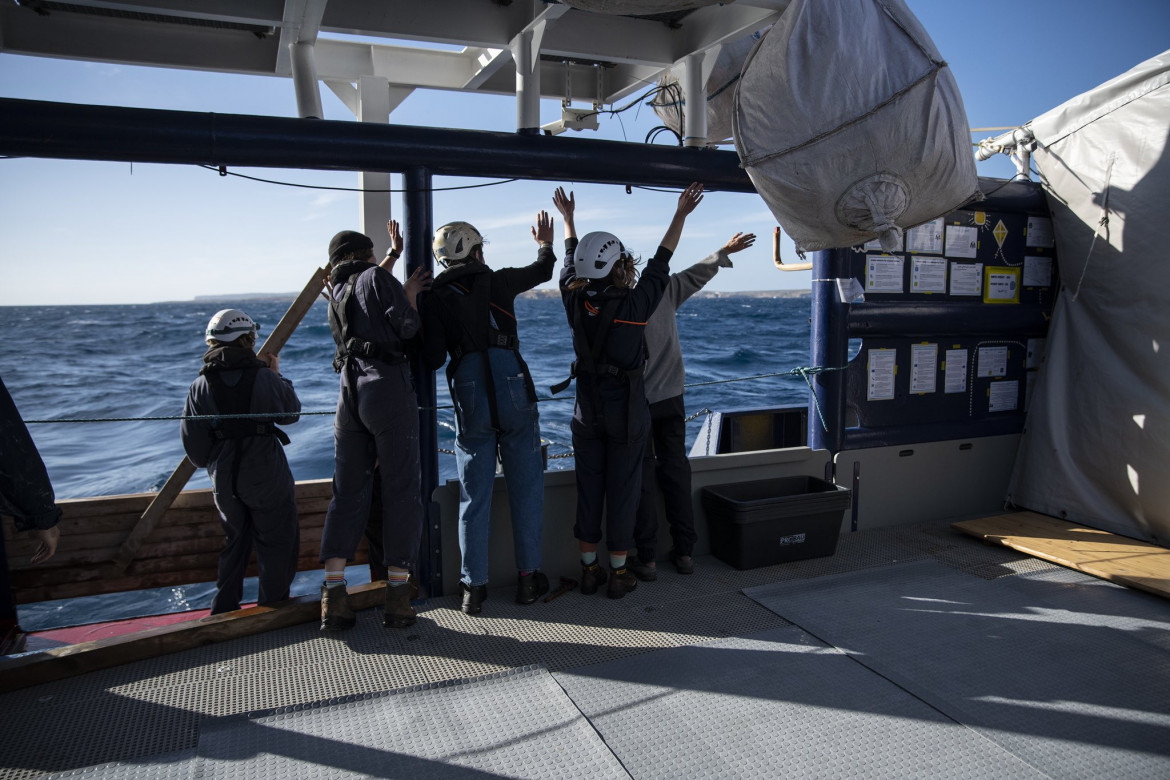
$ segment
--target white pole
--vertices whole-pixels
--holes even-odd
[[[707,124],[706,95],[703,77],[703,53],[688,54],[684,61],[684,147],[707,147]]]
[[[381,261],[389,247],[389,236],[385,225],[392,215],[390,186],[392,178],[388,172],[359,172],[360,187],[364,190],[379,190],[375,192],[366,191],[361,194],[359,213],[362,231],[373,241],[376,261]],[[373,76],[361,76],[358,83],[359,102],[358,121],[383,124],[388,124],[390,112],[390,90],[388,80]]]
[[[302,118],[323,118],[323,113],[320,95],[315,59],[314,42],[300,42],[289,45],[291,69],[297,103],[298,115]]]
[[[517,133],[540,133],[540,71],[537,53],[533,50],[534,38],[534,31],[529,29],[523,31],[514,38],[511,44],[511,48],[516,69],[517,114]]]

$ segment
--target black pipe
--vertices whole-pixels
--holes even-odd
[[[426,597],[443,595],[440,508],[430,499],[438,485],[439,466],[438,461],[437,401],[435,371],[426,369],[420,357],[415,356],[413,368],[419,412],[420,484],[424,518],[417,575]],[[403,226],[406,239],[404,249],[405,270],[407,277],[420,268],[433,272],[434,264],[430,241],[433,231],[432,175],[426,168],[415,166],[402,175],[405,189]]]
[[[756,192],[734,152],[577,138],[339,121],[84,105],[0,98],[0,155],[132,162],[363,171],[403,172],[422,166],[433,175],[448,175],[678,187],[700,180],[711,191]]]

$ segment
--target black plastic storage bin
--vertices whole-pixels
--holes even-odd
[[[843,516],[851,502],[851,490],[811,476],[791,476],[741,483],[710,486],[701,489],[701,503],[707,515],[711,549],[715,556],[738,569],[749,569],[803,559],[834,555]]]

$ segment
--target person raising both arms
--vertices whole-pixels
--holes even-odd
[[[694,573],[692,553],[696,539],[692,502],[691,471],[685,448],[685,409],[683,399],[685,372],[676,319],[677,309],[716,275],[720,268],[732,266],[730,255],[751,247],[755,241],[755,234],[736,233],[719,250],[683,271],[672,274],[662,299],[647,323],[645,334],[648,356],[645,371],[645,384],[651,422],[651,435],[645,449],[642,489],[635,525],[636,558],[631,560],[630,567],[641,581],[653,581],[657,577],[655,560],[658,529],[656,488],[661,489],[673,544],[668,557],[681,575]]]
[[[675,212],[658,249],[639,279],[635,259],[618,238],[607,232],[589,232],[578,241],[574,222],[575,196],[558,187],[552,201],[564,220],[566,255],[559,285],[571,330],[576,359],[570,378],[552,389],[554,393],[564,389],[574,376],[577,381],[576,401],[571,426],[576,468],[577,505],[574,535],[578,539],[582,566],[581,592],[588,596],[608,581],[607,596],[616,599],[635,589],[638,581],[627,565],[628,552],[634,548],[634,523],[641,489],[642,457],[650,426],[643,374],[646,358],[644,328],[668,284],[670,259],[678,243],[686,218],[702,200],[704,187],[696,181],[680,194]],[[611,575],[596,561],[604,517]]]
[[[548,577],[540,571],[543,516],[543,461],[535,387],[520,351],[515,310],[515,297],[551,279],[556,261],[552,246],[553,224],[547,213],[541,210],[531,234],[538,245],[536,260],[528,266],[493,269],[486,264],[481,233],[467,222],[451,222],[434,232],[433,255],[445,268],[421,303],[425,337],[422,358],[427,370],[437,370],[450,354],[446,375],[455,411],[456,433],[456,461],[460,482],[459,541],[462,558],[461,574],[462,612],[478,615],[487,596],[490,515],[498,452],[507,484],[517,576],[516,602],[528,606],[549,590]]]

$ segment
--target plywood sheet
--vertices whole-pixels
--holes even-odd
[[[1001,544],[1042,559],[1081,571],[1106,580],[1170,598],[1170,550],[1141,541],[1083,526],[1034,512],[1025,511],[997,515],[954,523],[953,528],[989,542]]]

